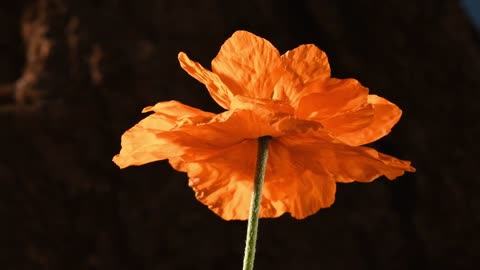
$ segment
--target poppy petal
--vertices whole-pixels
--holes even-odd
[[[180,119],[185,119],[185,121],[192,118],[199,119],[209,119],[215,116],[215,114],[208,112],[203,111],[199,109],[186,105],[174,100],[170,101],[164,102],[159,102],[153,106],[148,106],[143,109],[141,113],[154,112],[158,113],[157,117],[161,115],[165,120],[170,119],[172,124],[173,124]],[[152,125],[160,125],[164,123],[164,121],[159,120],[157,124],[155,121],[151,121],[147,124],[149,128],[153,128]],[[158,129],[165,129],[165,127],[158,127]],[[195,122],[203,122],[199,120]]]
[[[182,154],[185,150],[182,146],[177,143],[171,143],[176,140],[180,141],[186,137],[181,135],[183,131],[181,127],[188,125],[192,126],[196,124],[209,121],[215,115],[183,104],[176,101],[159,102],[156,105],[145,108],[143,112],[154,111],[158,111],[148,116],[123,134],[121,139],[122,147],[120,153],[112,159],[121,169],[133,165],[140,165],[151,162],[168,158],[170,156],[177,156]]]
[[[269,157],[263,193],[265,202],[274,210],[267,213],[278,216],[288,211],[292,216],[298,219],[302,219],[315,213],[322,208],[326,208],[332,205],[335,198],[336,184],[331,174],[326,171],[322,166],[315,163],[307,156],[303,152],[284,144],[280,137],[279,140],[273,139],[270,145]]]
[[[139,165],[154,161],[177,157],[190,161],[202,159],[244,140],[256,138],[269,135],[274,137],[311,130],[317,130],[321,127],[319,123],[295,118],[289,112],[291,108],[280,103],[269,100],[258,100],[252,99],[255,103],[250,104],[235,97],[232,103],[234,109],[217,115],[199,110],[185,105],[175,101],[161,102],[152,107],[146,107],[144,111],[155,111],[122,135],[122,148],[119,155],[114,157],[114,162],[122,168],[132,165]]]
[[[255,140],[248,140],[231,147],[220,153],[203,160],[188,162],[178,158],[169,160],[172,167],[179,171],[183,171],[188,173],[189,181],[189,186],[194,190],[196,198],[225,220],[239,219],[242,220],[248,219],[250,201],[253,189],[253,182],[257,145]]]
[[[391,180],[403,175],[405,171],[415,172],[414,168],[410,166],[410,162],[398,159],[394,157],[380,153],[372,148],[364,147],[347,147],[343,149],[336,148],[336,149],[327,150],[325,154],[329,156],[328,161],[325,165],[330,172],[335,175],[336,182],[346,182],[346,183],[355,181],[360,182],[369,182],[381,176],[384,176]]]
[[[313,44],[304,44],[306,45],[301,45],[294,49],[287,52],[281,56],[284,65],[288,72],[292,72],[298,76],[303,84],[324,79],[330,78],[330,67],[328,61],[327,55],[321,50]]]
[[[261,98],[270,98],[275,85],[279,77],[281,64],[280,55],[277,49],[268,41],[251,33],[244,31],[236,31],[222,46],[218,54],[212,61],[212,71],[218,75],[234,94],[250,97]]]
[[[302,152],[305,156],[309,156],[312,161],[323,167],[334,176],[337,182],[351,182],[355,181],[364,182],[369,182],[383,175],[392,180],[399,176],[403,175],[406,170],[412,172],[416,169],[410,166],[410,162],[398,159],[378,152],[372,148],[364,147],[355,147],[347,145],[330,137],[326,134],[321,134],[317,132],[316,134],[288,136],[281,137],[281,141],[295,151]]]
[[[373,119],[374,115],[373,105],[367,103],[366,105],[336,116],[320,121],[326,131],[327,131],[334,136],[337,137],[347,133],[350,134],[359,130],[361,130],[371,124]]]
[[[258,99],[239,96],[235,96],[231,103],[232,111],[238,117],[234,126],[236,134],[246,139],[255,139],[264,136],[278,137],[287,134],[292,134],[305,132],[308,130],[318,130],[322,128],[321,124],[315,121],[299,119],[293,115],[293,108],[286,104],[281,102],[269,99]],[[235,116],[232,115],[232,121]]]
[[[195,192],[196,198],[221,217],[227,220],[248,220],[250,201],[253,189],[253,183],[257,144],[257,140],[247,140],[205,160],[188,162],[178,159],[171,159],[170,162],[175,169],[189,173],[189,185]],[[276,143],[274,138],[270,147],[266,173],[261,202],[260,217],[265,218],[277,217],[289,211],[294,218],[304,218],[315,213],[321,208],[330,206],[334,202],[335,188],[335,182],[332,177],[323,171],[306,169],[299,163],[294,160],[300,157],[291,153],[283,146]]]
[[[229,108],[231,92],[228,88],[220,79],[216,74],[204,68],[200,64],[189,59],[185,53],[181,52],[178,55],[178,59],[182,68],[190,75],[206,86],[209,92],[212,97],[219,105],[225,109]]]
[[[337,138],[346,143],[352,146],[356,146],[370,143],[383,137],[389,133],[394,125],[398,122],[402,114],[402,110],[394,104],[383,98],[375,95],[368,95],[368,103],[373,105],[373,119],[369,125],[359,130],[349,133],[340,134]]]
[[[356,79],[339,79],[331,78],[325,82],[317,83],[307,86],[314,89],[311,94],[307,94],[301,98],[296,109],[296,114],[301,118],[313,119],[319,121],[354,110],[367,103],[368,99],[368,89],[360,84]]]
[[[284,68],[284,73],[275,87],[274,98],[281,99],[284,97],[290,101],[293,106],[295,107],[301,97],[307,94],[309,88],[304,86],[313,82],[322,82],[330,78],[330,67],[328,61],[327,55],[321,50],[313,44],[306,44],[298,47],[285,53],[281,57]]]

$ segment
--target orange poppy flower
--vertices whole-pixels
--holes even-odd
[[[237,31],[223,45],[212,63],[212,72],[191,60],[182,51],[178,57],[182,68],[193,77],[205,85],[213,99],[227,111],[219,114],[207,112],[173,101],[161,102],[142,111],[152,113],[122,135],[122,150],[112,160],[121,168],[167,159],[174,169],[188,173],[190,186],[199,200],[224,219],[248,219],[250,200],[252,193],[258,138],[264,136],[271,136],[266,172],[261,204],[260,217],[277,217],[288,211],[295,218],[304,218],[333,203],[337,182],[369,182],[383,175],[392,180],[407,171],[415,171],[408,161],[403,161],[362,146],[385,136],[397,122],[402,112],[396,105],[376,95],[369,95],[367,89],[354,79],[336,79],[330,77],[330,69],[326,54],[314,45],[302,45],[281,55],[269,41],[245,31]]]

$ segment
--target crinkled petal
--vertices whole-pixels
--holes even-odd
[[[391,129],[399,120],[402,114],[402,110],[394,104],[383,98],[375,95],[368,95],[368,103],[373,105],[373,118],[370,124],[362,129],[351,132],[338,135],[337,138],[349,145],[356,146],[370,143],[383,137],[389,133]]]
[[[293,106],[296,106],[300,98],[308,93],[309,88],[305,87],[307,85],[313,82],[322,82],[330,78],[330,67],[328,61],[327,55],[321,50],[313,44],[306,44],[289,51],[281,56],[283,66],[285,70],[281,78],[275,87],[273,98],[289,100]]]
[[[334,177],[337,182],[351,182],[355,181],[362,182],[369,182],[383,175],[392,180],[399,176],[403,175],[405,171],[415,172],[409,161],[402,160],[378,152],[372,148],[364,147],[352,147],[334,139],[325,134],[318,133],[314,134],[309,134],[285,136],[279,139],[293,151],[297,151],[302,153],[320,166],[322,166]]]
[[[125,133],[122,137],[122,148],[119,155],[114,157],[114,162],[122,168],[132,165],[141,165],[146,163],[170,158],[179,157],[187,161],[203,159],[224,149],[247,139],[255,139],[267,135],[276,137],[288,134],[302,133],[308,130],[317,130],[322,127],[319,123],[312,121],[297,119],[290,113],[291,109],[280,103],[267,100],[248,99],[255,103],[241,102],[237,96],[233,101],[234,110],[229,111],[216,115],[193,108],[174,101],[159,103],[152,107],[148,107],[143,111],[155,111]]]
[[[355,181],[362,182],[369,182],[381,176],[384,176],[391,180],[403,175],[405,171],[415,172],[414,168],[410,166],[411,162],[398,159],[397,158],[380,153],[371,148],[365,147],[358,147],[354,148],[350,147],[346,147],[342,150],[337,147],[327,152],[329,162],[325,162],[328,170],[334,175],[337,182],[351,182]]]
[[[303,96],[298,103],[296,109],[296,113],[300,118],[313,119],[319,121],[354,110],[366,104],[368,100],[368,89],[360,84],[356,79],[336,79],[332,78],[324,82],[314,84],[309,86],[312,89],[309,94]]]
[[[195,192],[197,199],[206,205],[219,216],[227,220],[237,219],[242,220],[248,219],[250,202],[252,196],[257,147],[257,140],[249,140],[236,145],[221,153],[204,160],[193,162],[187,162],[177,159],[171,159],[170,162],[175,169],[187,172],[189,177],[189,184]],[[277,217],[288,211],[293,217],[304,218],[333,203],[335,192],[335,182],[331,176],[322,169],[306,167],[297,160],[304,158],[291,152],[283,145],[276,143],[274,138],[270,146],[260,212],[260,217],[264,218],[271,217]]]
[[[275,85],[280,75],[281,60],[278,50],[268,41],[264,39],[246,31],[236,31],[222,46],[218,54],[212,61],[212,71],[218,75],[234,94],[250,97],[261,98],[270,98]]]
[[[183,121],[184,122],[192,122],[199,123],[209,121],[215,114],[208,112],[203,111],[199,109],[183,104],[177,101],[172,100],[172,101],[163,102],[159,102],[153,106],[148,106],[143,109],[141,113],[154,112],[158,114],[152,116],[150,121],[144,123],[145,126],[150,129],[168,130],[170,129],[165,126],[167,119],[169,124],[170,128],[176,126]]]
[[[190,75],[206,86],[209,92],[212,97],[219,105],[225,109],[229,109],[230,99],[232,95],[231,91],[228,88],[221,80],[218,75],[204,68],[198,63],[190,60],[186,54],[181,51],[178,56],[179,61],[182,68]]]
[[[326,79],[330,78],[330,67],[328,61],[327,55],[321,50],[313,44],[304,44],[306,45],[301,45],[294,49],[286,52],[285,54],[281,56],[284,65],[287,71],[295,73],[301,81],[301,82],[305,84],[313,81],[317,81],[322,79]]]
[[[257,145],[255,140],[248,140],[231,147],[222,152],[207,159],[198,161],[187,162],[181,159],[170,159],[170,164],[177,170],[187,172],[189,179],[189,185],[195,192],[196,198],[225,220],[239,219],[243,220],[248,219],[248,214],[253,187],[253,183]]]
[[[317,130],[322,128],[321,124],[314,121],[299,119],[293,115],[293,109],[289,106],[281,102],[269,99],[258,99],[239,96],[235,96],[231,104],[233,116],[238,114],[238,121],[234,124],[235,133],[247,139],[255,139],[264,136],[270,136],[275,137],[282,136],[286,134],[293,134],[306,132],[308,130]]]
[[[326,208],[332,205],[335,198],[336,184],[331,174],[326,171],[321,164],[314,163],[310,156],[295,148],[291,148],[287,145],[280,138],[272,141],[270,145],[269,158],[263,192],[263,199],[274,211],[269,211],[269,213],[276,213],[273,217],[281,215],[285,212],[289,212],[292,216],[298,219],[302,219],[315,213],[322,208]]]
[[[122,147],[120,153],[113,158],[113,161],[121,168],[133,165],[140,165],[151,162],[165,159],[172,156],[178,156],[183,154],[187,151],[184,144],[189,143],[193,145],[204,143],[204,140],[196,143],[193,135],[188,134],[191,128],[200,123],[209,122],[215,115],[183,104],[176,101],[159,102],[155,106],[145,107],[144,112],[153,111],[157,113],[151,114],[123,134],[121,139]]]
[[[355,132],[364,128],[371,124],[374,115],[373,106],[370,104],[366,104],[366,105],[336,116],[320,121],[326,130],[336,137],[341,136],[342,134]]]

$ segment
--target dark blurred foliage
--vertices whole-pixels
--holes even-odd
[[[110,160],[119,151],[121,134],[142,118],[141,109],[158,101],[174,99],[205,110],[220,111],[203,86],[185,73],[178,65],[177,52],[184,51],[207,67],[225,39],[238,29],[245,29],[268,39],[282,52],[304,43],[314,43],[328,53],[334,77],[358,79],[374,93],[393,101],[404,110],[403,118],[390,135],[374,145],[378,150],[412,161],[418,171],[391,182],[382,178],[370,184],[338,184],[336,204],[304,220],[296,220],[286,215],[280,218],[261,220],[256,269],[413,269],[476,269],[480,240],[480,182],[478,175],[479,159],[480,42],[478,34],[457,0],[365,0],[361,1],[315,0],[176,1],[160,0],[127,1],[117,0],[21,0],[0,2],[0,219],[0,269],[241,269],[246,222],[224,222],[195,199],[184,174],[173,171],[166,161],[120,170]]]

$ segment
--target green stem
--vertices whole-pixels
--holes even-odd
[[[246,243],[243,266],[243,270],[252,270],[253,268],[255,255],[257,234],[260,209],[260,205],[261,199],[268,154],[268,147],[271,136],[265,136],[258,139],[258,148],[256,168],[255,176],[254,181],[254,188],[251,201],[249,218],[248,223],[247,232]]]

